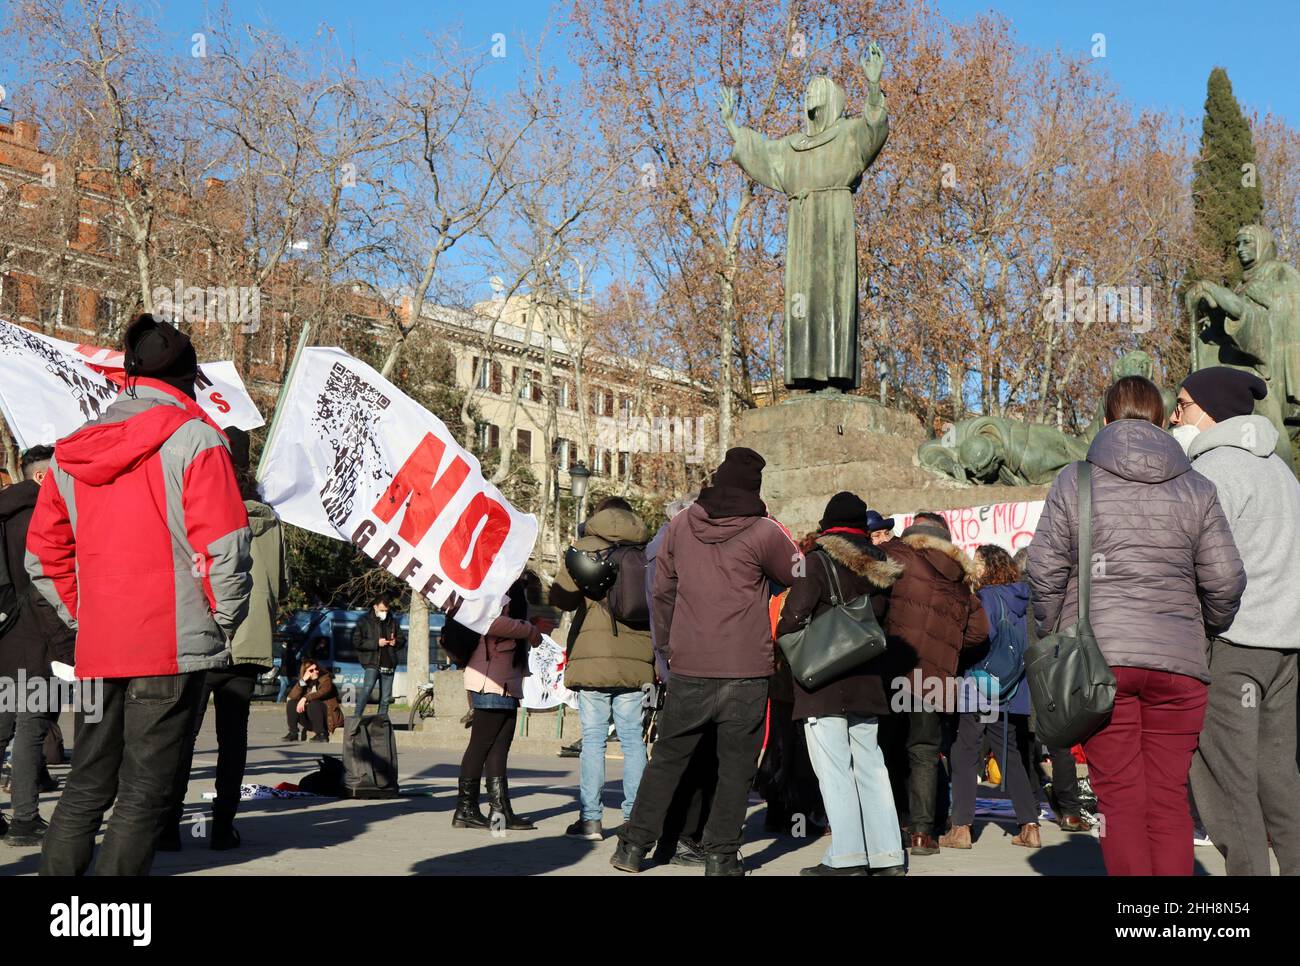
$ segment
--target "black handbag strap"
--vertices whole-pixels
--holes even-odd
[[[827,574],[831,589],[832,599],[832,606],[838,607],[844,603],[844,598],[834,565],[829,561],[829,555],[820,550],[817,557],[822,560],[822,564]]]
[[[1084,460],[1077,463],[1079,535],[1078,622],[1085,625],[1088,621],[1090,607],[1092,548],[1092,481],[1089,462]]]

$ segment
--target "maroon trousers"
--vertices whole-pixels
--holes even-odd
[[[1113,667],[1118,686],[1113,713],[1107,725],[1084,743],[1089,775],[1101,815],[1100,841],[1107,874],[1115,876],[1187,876],[1193,874],[1193,826],[1188,797],[1188,773],[1206,712],[1208,685],[1190,676],[1141,668]]]

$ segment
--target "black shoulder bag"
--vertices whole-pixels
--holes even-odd
[[[1078,619],[1074,626],[1062,632],[1059,627],[1059,615],[1056,630],[1040,640],[1032,640],[1026,650],[1025,665],[1038,738],[1050,747],[1070,747],[1091,736],[1106,722],[1112,710],[1117,686],[1116,680],[1095,638],[1089,619],[1092,557],[1091,481],[1090,464],[1082,460],[1078,465]]]
[[[805,690],[814,691],[881,655],[886,651],[886,637],[875,616],[870,595],[865,594],[852,601],[844,600],[834,565],[828,562],[824,553],[814,552],[827,573],[831,595],[831,607],[802,628],[781,636],[777,642],[789,664],[793,676]]]

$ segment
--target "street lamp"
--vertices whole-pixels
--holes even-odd
[[[569,469],[571,493],[575,501],[576,523],[581,523],[585,501],[585,497],[588,483],[591,473],[583,461],[579,460]]]

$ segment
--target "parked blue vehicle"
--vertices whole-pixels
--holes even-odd
[[[280,657],[287,644],[298,658],[309,656],[330,666],[336,687],[345,698],[364,684],[364,672],[352,644],[352,635],[357,623],[366,614],[365,610],[318,608],[295,612],[277,628],[274,637],[275,652],[274,667],[259,678],[256,690],[256,697],[274,698],[278,691]],[[402,612],[399,617],[400,645],[397,650],[397,665],[394,682],[394,697],[407,696],[406,647],[409,630],[409,614]],[[448,661],[440,646],[441,632],[445,622],[445,615],[436,612],[430,614],[430,675],[448,666]]]

